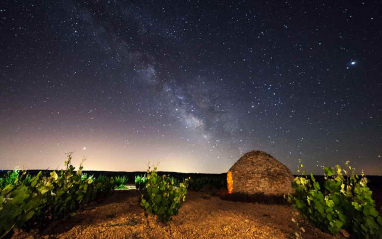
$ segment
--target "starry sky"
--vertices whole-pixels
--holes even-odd
[[[159,163],[159,170],[186,172],[213,173],[225,172],[246,152],[253,150],[265,150],[295,172],[300,158],[308,171],[322,173],[321,166],[341,164],[348,160],[358,169],[364,169],[366,174],[382,174],[382,2],[377,0],[365,1],[183,1],[104,1],[60,1],[24,1],[4,0],[0,7],[0,168],[53,169],[62,168],[66,152],[74,152],[74,163],[78,164],[86,156],[85,169],[119,171],[146,170],[148,162]]]

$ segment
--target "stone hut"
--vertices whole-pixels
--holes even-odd
[[[229,170],[227,174],[227,184],[229,193],[236,193],[255,194],[262,193],[267,196],[275,196],[286,195],[293,192],[291,185],[291,182],[294,178],[290,170],[284,165],[268,154],[262,151],[251,151],[242,156]]]

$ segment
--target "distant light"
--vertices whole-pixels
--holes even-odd
[[[351,64],[352,65],[356,65],[356,61],[352,61]]]
[[[86,150],[86,147],[83,147],[83,150]]]

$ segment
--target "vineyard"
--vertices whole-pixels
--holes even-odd
[[[31,173],[17,170],[3,174],[0,178],[0,237],[24,238],[32,235],[33,237],[52,236],[60,238],[103,238],[107,237],[120,238],[128,237],[139,238],[175,237],[182,235],[187,238],[212,237],[230,237],[238,235],[242,238],[296,237],[311,238],[339,238],[349,233],[360,238],[381,238],[382,220],[366,178],[362,173],[359,177],[349,165],[345,170],[339,167],[325,168],[325,176],[317,181],[313,175],[308,176],[304,172],[291,183],[296,192],[285,199],[251,195],[230,195],[227,191],[226,174],[216,175],[195,175],[174,173],[170,175],[157,171],[157,167],[149,168],[146,173],[127,173],[115,175],[108,173],[84,173],[82,162],[77,170],[72,164],[72,155],[68,154],[64,169],[59,171]]]
[[[82,174],[83,165],[81,164],[78,170],[74,172],[75,168],[71,163],[72,156],[70,153],[65,164],[65,169],[58,172],[54,171],[48,176],[43,176],[41,172],[33,177],[29,175],[24,171],[22,172],[16,171],[9,173],[1,179],[0,214],[0,232],[1,238],[5,236],[14,228],[31,228],[42,225],[48,221],[73,216],[80,205],[94,200],[98,197],[107,195],[117,186],[115,180],[101,175],[97,177],[89,176]]]

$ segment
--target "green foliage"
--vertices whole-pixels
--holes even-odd
[[[184,180],[177,188],[174,184],[174,180],[169,177],[165,175],[161,176],[161,177],[157,175],[157,166],[152,171],[148,170],[146,189],[145,193],[142,195],[141,204],[147,212],[157,215],[159,219],[163,222],[169,221],[172,216],[177,214],[182,202],[185,201],[185,197],[187,193],[187,189],[188,179]]]
[[[72,155],[68,153],[68,159],[65,163],[65,169],[58,174],[54,171],[48,176],[43,176],[41,171],[34,177],[28,176],[25,171],[18,175],[16,179],[4,187],[0,189],[0,223],[0,238],[4,237],[12,228],[31,227],[49,219],[64,218],[73,215],[78,208],[80,204],[93,200],[98,196],[106,194],[114,189],[114,179],[101,176],[96,178],[82,174],[83,165],[81,164],[78,171],[74,171],[75,169],[71,164]]]
[[[181,182],[178,178],[173,177],[169,177],[170,180],[173,186],[174,185],[175,187],[179,187]]]
[[[99,196],[103,196],[109,194],[115,187],[116,186],[115,181],[113,177],[108,177],[104,175],[100,175],[94,179],[96,189],[97,197]]]
[[[189,189],[192,190],[198,191],[204,187],[206,185],[210,185],[214,187],[219,189],[223,188],[227,188],[227,184],[225,176],[224,178],[219,176],[211,177],[199,176],[201,177],[192,177],[189,181]]]
[[[118,176],[114,178],[115,184],[115,186],[116,184],[115,189],[123,189],[127,187],[123,186],[127,183],[128,179],[128,177],[124,176]]]
[[[140,190],[145,188],[146,187],[147,179],[146,174],[143,176],[136,175],[135,178],[135,183],[136,189]]]
[[[10,171],[6,173],[3,177],[0,177],[0,188],[4,188],[6,186],[10,184],[14,185],[18,182],[16,182],[20,173],[20,170],[16,169],[14,171]]]
[[[23,179],[23,183],[28,186],[29,186],[33,178],[31,175],[28,174],[27,173]]]
[[[367,185],[367,179],[362,172],[361,178],[355,173],[355,169],[349,166],[347,161],[346,166],[350,174],[339,166],[324,168],[325,174],[325,180],[323,185],[316,181],[312,174],[308,177],[304,170],[301,177],[296,177],[292,183],[292,186],[295,190],[295,194],[289,196],[289,199],[297,209],[307,216],[310,221],[322,230],[335,234],[342,228],[357,235],[362,238],[382,238],[382,219],[375,207],[375,203],[371,196],[372,192]],[[301,163],[299,170],[303,168]]]

